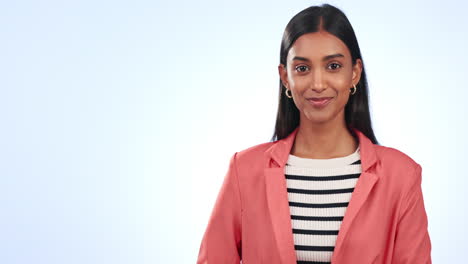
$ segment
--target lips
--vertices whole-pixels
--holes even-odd
[[[319,102],[333,98],[334,97],[314,97],[312,98],[308,98],[308,100],[316,101]]]
[[[323,97],[317,98],[319,97],[315,97],[313,98],[309,98],[307,99],[311,104],[314,107],[319,109],[324,107],[334,98],[332,97]]]

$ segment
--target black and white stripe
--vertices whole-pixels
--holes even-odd
[[[297,263],[312,264],[331,263],[331,259],[340,227],[356,183],[361,173],[359,146],[354,153],[345,157],[330,159],[308,159],[290,155],[286,164],[285,172],[292,225],[296,253]]]

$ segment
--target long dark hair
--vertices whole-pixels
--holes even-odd
[[[290,20],[285,29],[281,43],[280,54],[280,63],[286,66],[286,61],[289,50],[298,37],[304,34],[316,32],[322,29],[335,36],[345,43],[350,51],[353,65],[355,65],[358,58],[362,60],[362,70],[360,80],[356,86],[357,90],[355,94],[351,95],[345,107],[345,121],[348,129],[353,136],[357,138],[352,128],[355,128],[362,132],[375,144],[379,144],[374,134],[371,123],[368,99],[368,87],[365,69],[360,50],[354,31],[349,21],[344,13],[339,9],[329,4],[323,4],[319,6],[311,6],[298,13]],[[300,118],[300,114],[293,100],[285,96],[285,89],[280,78],[279,85],[279,102],[275,130],[271,141],[279,140],[288,136],[299,124]]]

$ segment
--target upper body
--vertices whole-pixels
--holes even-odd
[[[284,167],[298,130],[297,128],[287,138],[274,142],[263,143],[235,153],[230,160],[230,165],[217,199],[201,244],[197,263],[221,264],[228,263],[239,263],[241,259],[243,264],[256,263],[283,264],[296,263],[296,259],[284,172]],[[373,263],[377,264],[406,263],[431,263],[431,244],[428,232],[428,222],[425,210],[421,186],[422,174],[421,166],[408,156],[396,149],[373,144],[364,134],[356,130],[359,140],[362,171],[353,193],[340,229],[332,257],[332,263]]]
[[[368,88],[364,65],[356,36],[349,21],[341,10],[329,4],[323,4],[305,9],[293,17],[286,27],[282,38],[278,70],[280,78],[278,108],[274,137],[274,141],[256,145],[235,153],[230,160],[230,165],[217,199],[200,247],[198,263],[219,264],[239,263],[250,264],[291,264],[298,263],[296,256],[285,172],[285,165],[290,155],[313,159],[329,159],[348,156],[360,147],[361,168],[337,235],[331,259],[332,264],[360,263],[405,264],[431,263],[431,245],[421,186],[422,178],[422,167],[407,155],[396,149],[379,145],[373,132],[368,97]]]

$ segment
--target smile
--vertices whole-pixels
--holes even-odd
[[[317,98],[307,99],[308,102],[314,107],[319,109],[324,108],[327,104],[328,106],[329,102],[334,98],[330,97],[326,97],[328,98]]]

